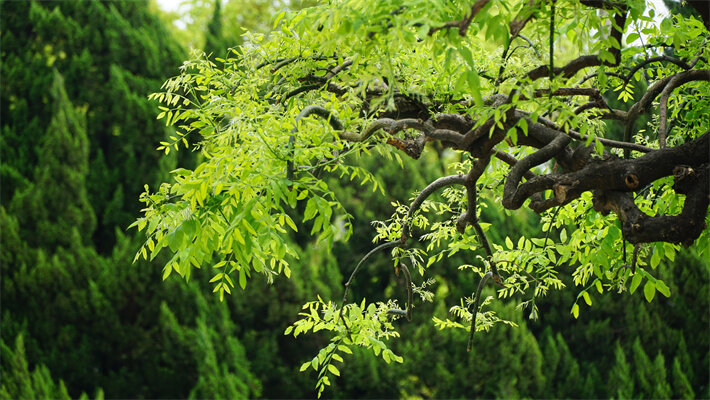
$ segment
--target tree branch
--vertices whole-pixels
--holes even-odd
[[[658,135],[660,148],[664,148],[666,144],[666,137],[667,133],[666,129],[667,121],[668,100],[672,92],[678,87],[686,83],[693,81],[700,81],[698,80],[710,81],[710,69],[703,70],[694,70],[698,73],[683,75],[677,75],[669,81],[668,85],[664,89],[660,96],[659,118],[659,130]]]
[[[673,174],[674,169],[681,164],[694,168],[709,162],[710,131],[696,139],[677,147],[655,151],[633,160],[611,158],[587,164],[580,170],[563,174],[539,175],[517,186],[521,176],[511,171],[504,187],[503,206],[510,209],[518,209],[532,194],[553,189],[555,196],[542,204],[531,203],[530,207],[538,213],[557,205],[563,205],[576,198],[582,193],[589,190],[618,191],[630,192],[643,187],[660,178]],[[529,164],[547,157],[553,150],[537,156],[537,152],[528,157],[536,156]]]
[[[439,27],[431,27],[427,35],[431,36],[438,31],[453,28],[459,28],[459,36],[465,36],[468,28],[476,14],[490,1],[488,0],[477,0],[472,7],[468,17],[458,21],[450,21]]]
[[[687,187],[685,203],[681,214],[674,216],[649,216],[638,208],[629,194],[616,191],[594,192],[594,209],[603,213],[614,211],[622,222],[622,235],[628,241],[634,244],[660,241],[674,243],[679,243],[689,247],[698,238],[706,226],[704,221],[708,211],[710,184],[710,168],[707,163],[690,174],[676,181],[678,185]],[[681,183],[684,179],[686,183]]]
[[[439,178],[432,182],[423,189],[410,205],[403,229],[402,236],[402,240],[405,240],[409,238],[411,220],[416,212],[421,206],[424,201],[435,192],[440,189],[448,186],[457,185],[466,185],[466,179],[462,174],[457,174]]]

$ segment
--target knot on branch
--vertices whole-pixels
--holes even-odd
[[[637,207],[632,196],[627,193],[616,191],[595,191],[593,198],[593,209],[605,215],[612,211],[616,213],[622,223],[622,236],[628,241],[634,244],[660,241],[672,243],[679,243],[685,246],[691,245],[700,235],[706,227],[705,220],[710,202],[710,164],[706,163],[696,169],[683,166],[674,168],[674,176],[679,175],[674,188],[678,192],[687,195],[680,215],[658,215],[652,216],[645,213]]]
[[[631,174],[627,174],[624,180],[625,183],[627,188],[631,189],[635,189],[639,186],[640,182],[639,178],[636,174],[630,173]]]
[[[552,186],[554,191],[556,201],[560,204],[564,204],[566,199],[567,199],[567,194],[569,190],[571,187],[570,185],[560,184],[556,184]]]
[[[421,155],[424,148],[426,142],[426,138],[423,134],[417,137],[417,138],[409,140],[404,140],[394,137],[388,138],[386,143],[402,151],[410,157],[414,159],[419,159]]]
[[[692,167],[685,165],[679,165],[674,168],[673,173],[674,181],[673,189],[678,193],[683,194],[687,194],[692,187],[697,184],[698,176],[696,172]],[[704,166],[701,166],[701,171]]]

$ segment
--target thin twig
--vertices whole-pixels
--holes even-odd
[[[488,279],[492,277],[493,273],[491,271],[487,271],[483,276],[480,281],[476,291],[474,294],[474,300],[471,307],[469,308],[472,315],[471,320],[471,325],[469,335],[467,350],[469,352],[471,351],[473,344],[473,339],[476,327],[476,319],[479,309],[480,296],[483,289]]]
[[[372,256],[380,251],[395,247],[402,243],[399,241],[392,241],[381,244],[373,249],[364,256],[357,265],[351,274],[348,280],[344,285],[345,289],[342,301],[342,304],[336,324],[342,319],[343,311],[345,309],[345,305],[350,286],[355,276],[359,270],[362,265]]]

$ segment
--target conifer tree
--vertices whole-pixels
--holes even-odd
[[[100,211],[96,217],[96,230],[84,231],[82,235],[94,233],[93,241],[102,253],[109,252],[114,242],[114,228],[125,229],[140,206],[134,200],[145,184],[156,185],[174,165],[162,164],[154,150],[159,141],[165,140],[175,131],[154,118],[157,112],[155,103],[148,100],[147,95],[159,87],[165,77],[176,72],[186,52],[169,36],[157,17],[148,14],[148,1],[106,2],[80,0],[75,2],[55,1],[2,2],[3,89],[0,94],[2,118],[1,172],[3,181],[2,199],[7,201],[34,179],[34,166],[38,164],[41,155],[37,145],[48,130],[55,105],[49,100],[54,68],[64,77],[67,97],[71,103],[85,111],[88,160],[86,189],[88,198],[94,209]]]
[[[226,56],[228,48],[235,47],[241,43],[231,41],[224,36],[222,25],[222,11],[221,13],[222,4],[222,0],[215,0],[215,8],[212,17],[207,26],[207,31],[205,41],[204,50],[206,54],[211,55],[211,59],[219,58],[223,58]]]
[[[617,341],[614,352],[615,360],[614,366],[612,368],[609,372],[607,389],[608,387],[608,395],[613,398],[622,399],[632,398],[634,395],[634,379],[632,374],[631,367],[627,361],[625,354],[618,341]]]
[[[635,381],[639,390],[638,389],[638,394],[649,399],[654,391],[654,365],[646,353],[638,338],[637,337],[632,346],[633,356],[633,369],[635,373]]]
[[[671,380],[672,378],[672,397],[676,399],[690,399],[695,398],[695,394],[693,390],[689,380],[682,370],[680,362],[678,357],[675,357],[673,363]]]
[[[86,133],[84,115],[75,109],[67,96],[62,75],[55,69],[53,73],[53,81],[49,90],[49,96],[52,106],[52,116],[39,148],[39,162],[34,174],[34,184],[14,199],[10,210],[17,215],[23,228],[24,238],[33,246],[53,250],[58,246],[69,247],[83,244],[72,242],[74,232],[80,236],[83,243],[88,243],[96,224],[93,210],[88,200],[85,182],[88,169],[88,155],[89,145]]]
[[[67,400],[71,398],[68,393],[64,384],[60,379],[58,383],[52,379],[49,371],[45,366],[41,365],[30,371],[25,355],[24,341],[22,335],[18,335],[15,341],[15,348],[14,350],[8,346],[0,339],[0,353],[4,372],[0,377],[0,398],[5,399],[21,398],[28,399],[38,398],[57,399]]]
[[[652,376],[652,380],[653,390],[649,398],[663,399],[664,398],[670,398],[672,393],[671,388],[667,380],[665,358],[661,352],[659,351],[653,363]]]

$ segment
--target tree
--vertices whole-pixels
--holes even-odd
[[[57,116],[54,90],[55,70],[62,74],[67,99],[77,109],[86,137],[77,150],[56,162],[65,163],[75,169],[75,161],[88,155],[88,165],[80,165],[86,180],[85,187],[78,191],[76,185],[64,186],[67,179],[49,182],[60,197],[48,196],[49,202],[75,196],[78,203],[85,196],[94,211],[81,207],[83,219],[94,219],[91,223],[75,224],[82,236],[90,235],[101,253],[109,253],[115,241],[115,228],[123,229],[132,222],[139,207],[135,199],[141,191],[144,183],[155,184],[165,179],[168,171],[174,167],[174,160],[160,160],[153,151],[157,141],[166,139],[174,130],[155,118],[157,105],[146,98],[167,76],[176,73],[179,62],[186,55],[157,18],[149,14],[147,1],[122,2],[62,1],[1,2],[2,12],[3,89],[0,97],[2,105],[2,202],[7,205],[16,192],[26,191],[39,163],[48,164],[46,149],[36,145],[48,140],[44,136],[56,133]],[[66,173],[57,165],[51,165],[48,174],[61,175]],[[69,236],[58,228],[51,235]],[[37,214],[51,211],[33,210]],[[35,230],[30,235],[40,238]]]
[[[219,57],[220,58],[226,57],[226,54],[229,48],[239,44],[238,42],[233,43],[229,41],[229,39],[223,37],[222,29],[221,0],[215,1],[214,12],[211,19],[207,25],[207,30],[204,48],[205,48],[205,53],[212,56],[212,59]]]
[[[89,244],[96,224],[93,210],[88,200],[85,181],[88,170],[89,145],[86,133],[86,124],[84,115],[76,110],[68,98],[65,89],[64,79],[58,71],[54,69],[53,80],[48,94],[53,107],[50,121],[40,147],[38,164],[34,174],[34,183],[15,197],[10,208],[19,218],[21,225],[27,228],[25,240],[36,247],[42,247],[53,250],[58,246],[70,247],[74,245]],[[72,241],[74,235],[82,237],[77,244]],[[41,235],[35,234],[42,231]]]
[[[40,398],[71,399],[61,379],[58,384],[54,382],[48,369],[43,365],[38,366],[30,372],[25,355],[24,341],[21,335],[15,339],[15,350],[10,349],[0,338],[0,350],[2,353],[2,360],[4,364],[3,370],[7,372],[2,375],[2,385],[0,388],[0,398],[6,399],[21,398]],[[100,390],[96,393],[96,399],[103,399],[103,394]],[[80,398],[85,399],[89,398],[83,393]]]
[[[495,298],[481,296],[489,279],[497,285],[497,298],[513,298],[537,317],[536,299],[565,286],[557,275],[571,266],[574,283],[580,287],[570,313],[577,319],[583,302],[591,306],[595,295],[641,288],[649,303],[658,292],[668,298],[670,290],[654,271],[663,259],[673,260],[681,245],[708,249],[708,192],[710,188],[710,140],[707,27],[693,17],[672,16],[655,28],[643,1],[478,1],[464,3],[407,1],[386,2],[343,0],[295,13],[281,13],[274,22],[281,29],[267,38],[257,33],[219,68],[202,57],[185,63],[182,74],[168,81],[154,97],[166,105],[159,117],[178,127],[179,136],[159,147],[167,154],[192,141],[206,157],[194,170],[177,169],[171,181],[141,195],[145,214],[133,224],[149,236],[138,255],[149,259],[166,247],[172,255],[162,272],[189,277],[194,266],[213,266],[214,291],[222,298],[260,273],[270,282],[276,274],[289,277],[299,254],[283,237],[298,229],[295,219],[327,246],[350,237],[354,221],[326,179],[329,174],[356,180],[384,194],[389,190],[355,160],[373,154],[397,166],[403,156],[426,160],[432,148],[446,164],[445,172],[410,198],[394,199],[392,216],[378,216],[376,245],[353,268],[340,305],[321,298],[306,304],[299,320],[285,332],[297,336],[306,331],[330,331],[331,341],[300,369],[319,370],[318,394],[341,372],[335,365],[354,345],[368,348],[387,362],[403,360],[388,347],[386,339],[398,336],[396,319],[411,319],[414,294],[423,291],[415,272],[427,279],[432,269],[459,252],[480,250],[479,255],[459,267],[463,274],[481,276],[476,289],[451,309],[452,319],[434,319],[437,327],[469,330],[468,349],[472,350],[474,331],[486,331],[503,319],[484,309]],[[382,252],[392,257],[394,273],[404,278],[404,301],[391,299],[369,303],[348,298],[352,282]],[[538,234],[492,241],[496,227],[483,219],[482,208],[503,206],[513,216],[523,205],[541,216]],[[624,134],[614,138],[611,122],[621,122]],[[612,107],[611,98],[622,101],[623,108]]]
[[[159,270],[145,263],[129,265],[138,241],[121,233],[139,209],[136,200],[143,182],[160,182],[176,160],[163,160],[153,151],[157,141],[167,138],[174,129],[155,119],[157,105],[146,98],[170,74],[185,55],[157,18],[148,13],[147,1],[117,2],[78,1],[2,2],[2,88],[0,95],[2,122],[2,202],[0,216],[2,250],[0,260],[2,318],[0,398],[78,398],[83,392],[117,398],[196,397],[258,397],[262,388],[252,373],[228,310],[198,288],[161,284]],[[208,379],[220,380],[221,386],[203,387]],[[207,277],[201,287],[209,288]]]
[[[178,8],[173,11],[166,11],[161,8],[156,0],[150,0],[152,12],[156,14],[165,21],[173,36],[180,43],[191,49],[202,49],[207,54],[214,53],[214,57],[225,57],[229,47],[236,47],[242,43],[242,36],[245,30],[253,32],[268,33],[271,29],[269,19],[281,10],[287,8],[296,10],[315,3],[313,0],[180,0]]]
[[[615,362],[613,367],[610,371],[609,376],[608,389],[612,397],[621,399],[633,397],[634,385],[631,368],[621,347],[617,341],[614,352],[615,356]]]

